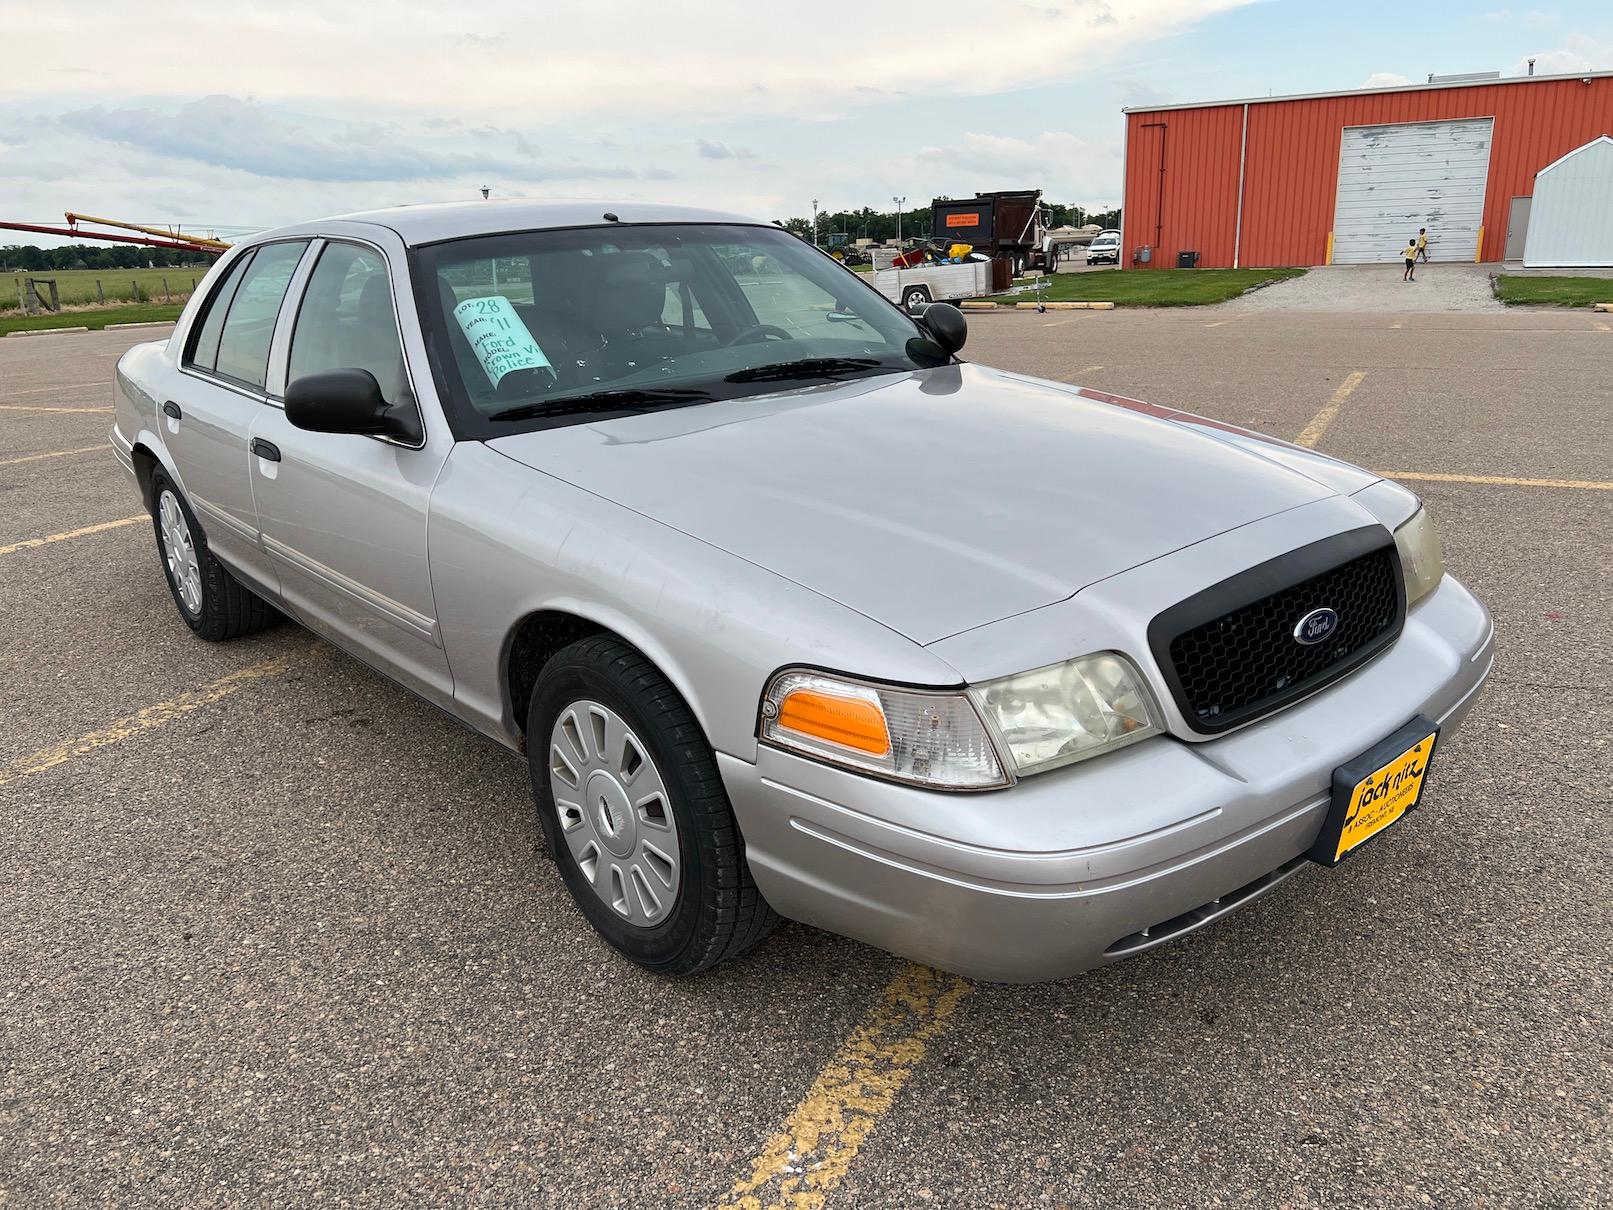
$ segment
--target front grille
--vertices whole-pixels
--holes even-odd
[[[1247,722],[1334,681],[1384,648],[1398,635],[1404,616],[1404,590],[1398,556],[1385,530],[1373,526],[1319,542],[1224,581],[1161,614],[1150,627],[1150,640],[1184,717],[1197,731],[1213,733]],[[1337,613],[1337,629],[1320,642],[1307,646],[1294,639],[1295,626],[1302,617],[1322,607]]]

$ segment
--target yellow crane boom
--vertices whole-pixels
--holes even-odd
[[[74,212],[65,212],[65,217],[70,228],[81,222],[125,229],[182,241],[195,245],[222,252],[230,247],[229,243],[210,237],[183,234],[179,231],[135,224],[127,222],[91,216]]]

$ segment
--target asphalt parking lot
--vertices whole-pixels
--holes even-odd
[[[173,611],[136,498],[105,446],[112,363],[143,331],[0,341],[0,1204],[479,1204],[695,1206],[1594,1206],[1613,1202],[1613,933],[1608,871],[1613,862],[1613,589],[1613,317],[1574,312],[1345,314],[1190,309],[970,316],[973,360],[1178,406],[1292,438],[1403,478],[1425,496],[1442,531],[1448,564],[1496,613],[1499,657],[1487,696],[1442,752],[1426,804],[1362,858],[1334,872],[1308,871],[1244,910],[1177,943],[1062,984],[976,986],[798,925],[712,975],[672,984],[637,971],[594,940],[541,851],[523,764],[289,623],[230,645],[194,641]]]

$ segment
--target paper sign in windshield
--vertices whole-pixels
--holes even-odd
[[[552,369],[551,364],[505,296],[485,296],[466,300],[455,307],[453,313],[480,364],[495,388],[510,372],[531,369]]]

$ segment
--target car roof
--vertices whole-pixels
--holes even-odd
[[[601,225],[610,221],[604,215],[613,214],[620,223],[711,223],[767,225],[751,217],[701,208],[630,201],[590,200],[480,200],[400,206],[335,215],[326,219],[280,228],[253,239],[313,232],[324,223],[364,224],[390,229],[412,246],[474,236],[521,231]]]

